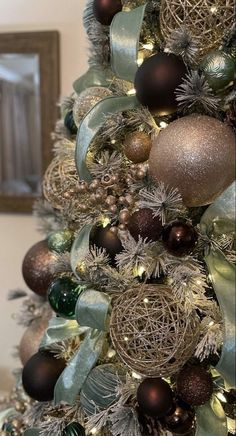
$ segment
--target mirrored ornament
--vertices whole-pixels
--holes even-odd
[[[176,435],[185,435],[192,429],[194,425],[195,413],[193,409],[189,406],[183,402],[179,401],[177,401],[176,403],[175,401],[174,411],[166,416],[163,420],[164,427],[169,431]]]
[[[236,63],[234,57],[228,53],[221,50],[214,50],[216,51],[209,52],[203,59],[200,65],[200,69],[201,69],[211,88],[215,91],[223,90],[226,87],[231,84],[232,85],[236,76]]]
[[[74,122],[78,128],[80,124],[85,115],[99,102],[105,98],[111,96],[112,94],[112,90],[111,92],[108,88],[102,87],[98,87],[94,86],[96,87],[91,87],[86,89],[79,94],[75,100],[73,108],[73,112]]]
[[[139,386],[137,392],[137,401],[141,411],[149,416],[160,418],[166,415],[170,412],[173,407],[173,393],[168,383],[161,378],[146,378]]]
[[[103,25],[109,26],[111,23],[115,15],[122,10],[122,4],[121,0],[94,0],[93,3],[93,12],[96,19]]]
[[[67,229],[63,230],[62,230],[54,232],[49,235],[47,240],[49,249],[58,253],[63,253],[70,250],[72,246],[74,238],[74,234],[71,230]]]
[[[73,279],[69,276],[63,276],[53,281],[50,286],[48,290],[48,300],[53,310],[59,315],[63,318],[68,319],[75,319],[75,310],[78,297],[80,293],[87,289],[86,285],[82,285]]]
[[[85,429],[80,424],[76,422],[73,422],[70,424],[63,430],[62,435],[63,436],[85,436]]]
[[[168,252],[175,256],[185,256],[191,253],[195,247],[197,243],[198,237],[197,233],[192,225],[188,223],[183,220],[177,220],[165,226],[162,232],[162,240],[165,247]]]

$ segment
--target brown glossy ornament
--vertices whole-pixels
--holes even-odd
[[[51,271],[51,267],[55,260],[55,253],[51,252],[48,247],[47,241],[45,240],[39,242],[32,246],[28,252],[27,252],[23,261],[22,270],[23,277],[27,285],[32,291],[41,296],[46,296],[47,290],[50,284],[53,279],[53,275]]]
[[[155,417],[160,418],[168,414],[171,410],[173,406],[173,394],[169,384],[160,378],[146,378],[139,386],[137,392],[137,401],[141,411],[146,415]]]
[[[38,351],[40,343],[45,331],[48,326],[49,320],[49,316],[42,318],[36,318],[30,325],[25,332],[20,342],[19,349],[19,356],[21,361],[24,366],[30,358]]]
[[[157,241],[160,237],[162,229],[162,225],[161,221],[158,217],[154,217],[152,210],[147,208],[143,208],[133,213],[130,218],[128,224],[128,229],[135,240],[138,240],[140,235],[143,239],[147,238],[148,241]]]
[[[195,406],[199,406],[204,404],[209,401],[212,395],[213,391],[213,380],[211,374],[203,367],[199,365],[195,365],[197,366],[184,367],[180,372],[177,377],[177,392],[181,399],[188,404]]]
[[[163,419],[163,423],[166,429],[171,432],[177,435],[184,435],[192,429],[194,422],[195,414],[193,409],[189,406],[180,401],[178,401],[175,405],[175,409],[172,413],[168,415]]]
[[[151,178],[156,182],[164,182],[164,184],[178,189],[186,206],[191,207],[202,206],[211,203],[234,181],[235,175],[235,136],[233,130],[225,124],[215,118],[203,115],[197,115],[192,115],[183,117],[169,124],[166,129],[161,131],[155,140],[149,158],[149,169]]]
[[[173,54],[168,54],[163,52],[154,55],[145,60],[136,73],[134,85],[136,90],[136,96],[140,103],[148,108],[152,113],[160,116],[169,115],[177,110],[177,104],[175,92],[176,88],[182,83],[183,79],[187,72],[186,66],[180,58]]]
[[[162,240],[165,247],[168,252],[175,256],[184,256],[190,254],[193,250],[196,245],[198,238],[197,233],[192,225],[181,220],[175,221],[164,227],[162,231]]]
[[[109,26],[111,23],[115,15],[122,10],[122,4],[121,0],[94,0],[93,5],[93,12],[95,17],[101,24]]]
[[[124,153],[127,158],[131,161],[135,163],[140,163],[144,162],[148,160],[152,144],[150,136],[147,133],[143,132],[133,132],[128,135],[127,136],[124,142]]]
[[[112,230],[111,229],[111,225],[107,225],[106,227],[100,226],[95,226],[92,230],[90,234],[90,243],[91,245],[95,245],[96,247],[105,249],[110,258],[112,263],[116,262],[115,261],[115,256],[123,250],[123,247],[117,233],[116,233]]]
[[[23,369],[22,377],[22,381],[24,389],[29,396],[31,398],[37,401],[44,402],[52,400],[54,395],[54,388],[59,377],[66,365],[64,360],[55,358],[50,352],[38,352],[30,358],[26,364]]]

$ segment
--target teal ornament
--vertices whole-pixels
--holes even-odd
[[[70,277],[66,276],[56,279],[50,286],[48,292],[48,300],[53,310],[59,315],[63,318],[70,319],[75,319],[75,310],[78,297],[80,293],[86,289],[86,285],[81,285]]]
[[[68,111],[66,115],[64,120],[64,124],[67,129],[68,129],[71,134],[72,135],[76,135],[77,133],[78,128],[77,127],[74,120],[73,111]]]
[[[111,364],[106,364],[95,367],[90,373],[87,378],[87,379],[82,388],[80,396],[80,400],[82,408],[87,416],[90,416],[101,411],[106,409],[118,400],[119,396],[117,392],[117,388],[120,383],[120,381],[123,377],[123,375],[120,371],[115,365]]]
[[[235,70],[236,65],[235,60],[229,53],[219,50],[216,50],[209,53],[203,58],[200,68],[204,74],[205,77],[210,86],[214,91],[218,91],[222,90],[229,85],[233,83],[236,73],[236,68]]]
[[[74,233],[71,231],[67,229],[64,230],[62,230],[54,232],[50,234],[47,240],[49,250],[54,251],[58,253],[63,253],[71,250],[74,238]]]
[[[85,436],[85,429],[78,423],[77,422],[73,422],[66,427],[62,433],[62,436]]]

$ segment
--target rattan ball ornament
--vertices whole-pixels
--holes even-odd
[[[110,333],[114,348],[126,365],[139,374],[148,377],[162,377],[169,376],[175,373],[183,366],[193,353],[199,337],[199,320],[194,310],[187,318],[183,305],[177,301],[172,291],[168,286],[162,285],[142,285],[127,291],[117,299],[113,308],[110,323]]]
[[[217,2],[214,0],[194,0],[190,1],[186,0],[181,1],[171,0],[161,0],[160,19],[160,24],[161,32],[164,38],[168,39],[172,32],[183,26],[189,30],[191,34],[197,42],[199,47],[198,58],[213,49],[219,46],[225,32],[225,31],[233,26],[235,18],[235,7],[234,0],[218,0]]]
[[[94,86],[96,87],[91,87],[86,89],[79,94],[74,103],[73,110],[73,115],[75,124],[76,124],[78,128],[80,124],[85,115],[100,101],[103,99],[112,95],[112,91],[105,87]]]

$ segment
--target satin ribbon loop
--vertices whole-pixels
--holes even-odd
[[[90,233],[94,225],[90,224],[85,224],[82,228],[79,233],[74,242],[71,251],[71,266],[72,270],[76,277],[80,280],[79,270],[82,265],[84,260],[88,254],[89,252],[89,245]]]
[[[108,295],[102,292],[94,290],[87,290],[82,293],[78,299],[76,307],[76,318],[78,322],[81,326],[88,326],[94,329],[98,329],[100,331],[107,331],[109,327],[109,321],[110,299]]]
[[[58,317],[53,317],[50,321],[47,329],[44,335],[40,345],[40,349],[45,349],[56,343],[69,339],[73,337],[82,335],[88,330],[84,327],[80,327],[77,322],[78,321],[72,320],[68,320]]]
[[[220,402],[217,398],[213,396],[210,402],[204,405],[197,408],[196,416],[197,420],[197,427],[196,431],[195,436],[227,436],[228,433],[226,416],[224,412],[223,408]]]

